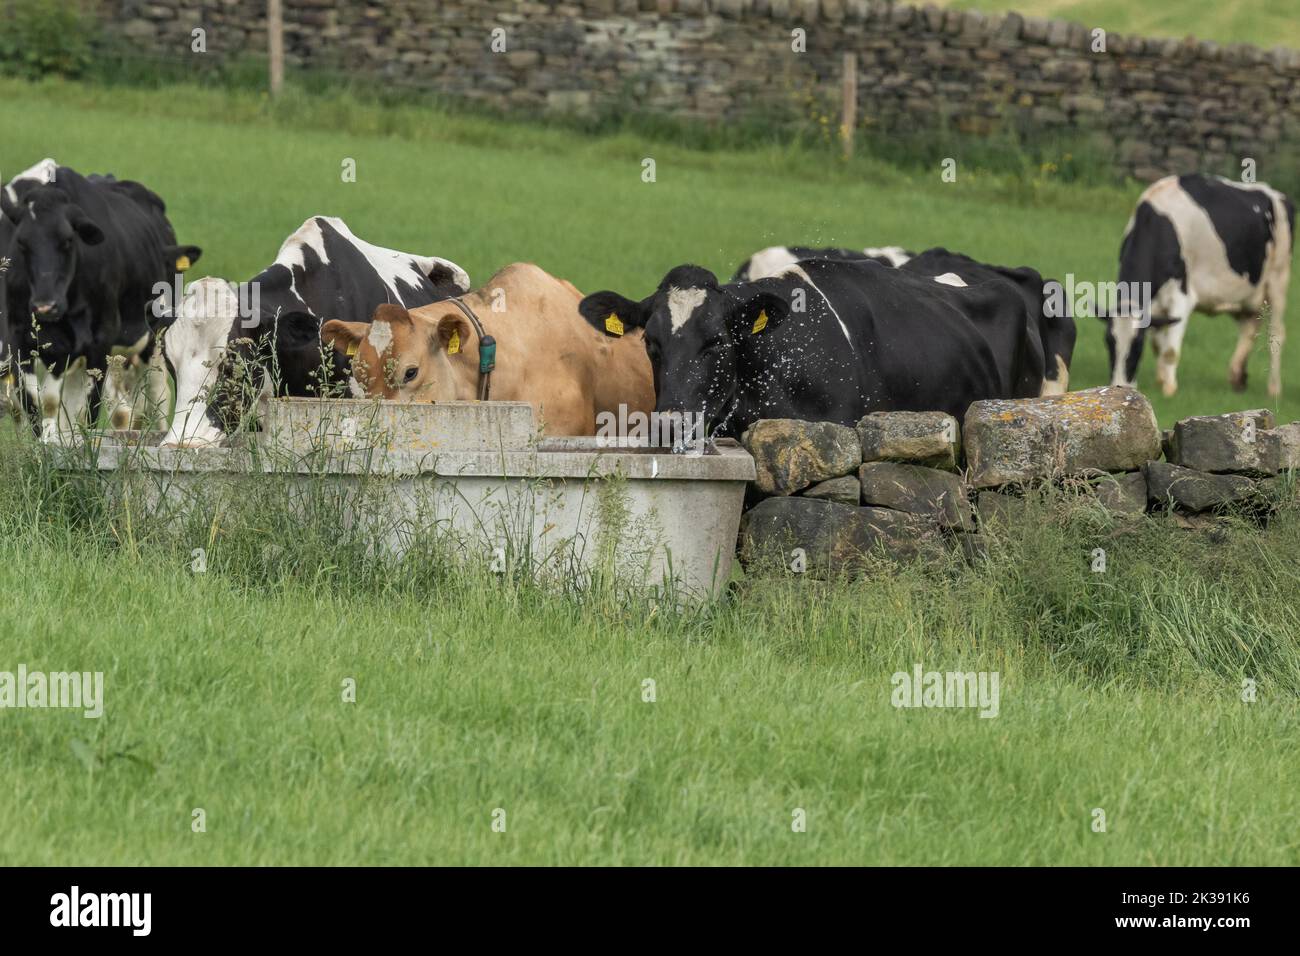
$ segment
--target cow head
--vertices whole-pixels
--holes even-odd
[[[707,434],[730,435],[729,420],[739,401],[739,388],[757,337],[771,333],[791,311],[787,301],[758,282],[720,286],[714,274],[702,268],[686,265],[670,270],[653,295],[638,302],[607,290],[584,297],[578,310],[591,325],[608,336],[620,336],[635,328],[643,328],[646,348],[653,369],[657,411],[702,414]]]
[[[150,323],[156,328],[164,327],[163,352],[166,363],[175,383],[175,414],[162,444],[171,447],[192,447],[216,444],[225,436],[215,421],[210,406],[231,335],[239,317],[239,301],[235,286],[224,280],[210,277],[199,280],[189,286],[184,298],[173,313],[157,308]]]
[[[105,240],[103,231],[58,186],[44,185],[28,192],[21,203],[7,205],[6,214],[15,228],[11,245],[12,270],[21,286],[25,287],[33,315],[38,322],[56,322],[67,313],[69,290],[76,272],[82,247],[97,245]]]
[[[321,327],[321,340],[351,361],[350,387],[354,396],[411,402],[420,401],[468,401],[476,398],[478,359],[468,353],[471,340],[471,327],[462,313],[450,303],[436,303],[412,313],[398,305],[387,304],[377,307],[370,323],[330,320]]]

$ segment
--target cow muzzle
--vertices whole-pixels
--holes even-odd
[[[57,301],[40,301],[32,303],[32,308],[34,315],[44,318],[58,318],[60,311]]]

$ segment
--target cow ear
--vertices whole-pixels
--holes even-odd
[[[437,324],[434,339],[434,344],[437,349],[445,351],[450,355],[458,354],[464,350],[468,342],[469,330],[468,324],[462,316],[454,314],[448,314],[440,318]]]
[[[733,338],[740,340],[769,333],[782,323],[791,311],[789,304],[781,297],[771,292],[761,292],[748,298],[733,311],[729,323],[729,329]]]
[[[454,263],[444,259],[435,257],[430,260],[431,265],[426,273],[433,286],[451,286],[463,293],[470,292],[471,284],[468,274]]]
[[[200,259],[202,252],[201,248],[193,245],[172,245],[164,247],[164,256],[169,268],[174,268],[176,272],[181,273],[185,272]]]
[[[370,327],[368,323],[346,322],[339,320],[329,320],[320,327],[319,336],[322,343],[351,358],[355,355],[360,342],[367,333]]]
[[[69,223],[83,243],[90,246],[98,245],[103,242],[105,237],[103,232],[78,206],[73,206],[69,211]]]
[[[579,312],[595,329],[609,336],[618,337],[635,328],[644,328],[648,315],[644,303],[635,302],[611,291],[600,291],[587,296],[579,303]]]

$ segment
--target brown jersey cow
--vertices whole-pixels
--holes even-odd
[[[609,337],[592,328],[577,311],[582,295],[572,284],[528,263],[517,263],[500,270],[484,286],[461,297],[497,344],[495,371],[491,375],[491,399],[530,402],[546,435],[595,436],[599,412],[618,414],[620,404],[629,412],[651,413],[655,400],[651,367],[640,329],[621,337]],[[380,305],[369,324],[334,320],[321,326],[321,341],[352,358],[349,384],[354,395],[409,402],[464,401],[476,399],[479,377],[479,339],[471,323],[453,302],[445,301],[408,310],[398,305]]]

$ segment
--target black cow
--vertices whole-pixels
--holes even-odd
[[[106,176],[86,176],[48,160],[16,178],[0,194],[0,206],[9,225],[5,256],[11,261],[4,277],[9,352],[23,379],[23,395],[35,408],[45,438],[65,438],[79,421],[97,414],[100,391],[97,385],[115,352],[132,364],[147,363],[154,339],[147,306],[179,265],[199,259],[199,248],[178,246],[162,200],[143,185]]]
[[[1068,390],[1069,372],[1077,331],[1069,304],[1052,294],[1059,283],[1045,279],[1034,269],[1027,267],[1012,268],[981,263],[965,255],[937,247],[915,255],[899,268],[904,271],[935,278],[956,285],[958,280],[968,285],[986,281],[991,278],[1002,278],[1012,283],[1020,292],[1040,340],[1045,367],[1039,369],[1029,356],[1021,369],[1029,381],[1040,381],[1043,395],[1062,394]]]
[[[894,246],[856,250],[835,247],[819,248],[800,246],[772,246],[759,251],[751,256],[740,265],[732,277],[731,282],[751,281],[779,275],[789,267],[804,259],[831,259],[852,261],[871,260],[887,266],[898,267],[908,261],[914,254],[900,247]]]
[[[178,309],[165,313],[164,354],[176,384],[176,411],[164,445],[202,445],[216,443],[237,426],[253,399],[272,389],[279,394],[305,396],[348,381],[348,359],[320,346],[319,329],[326,319],[369,323],[375,308],[389,302],[413,308],[463,293],[471,288],[467,273],[449,260],[413,255],[375,246],[355,236],[340,218],[312,217],[282,244],[274,263],[241,287],[213,277],[191,285]]]
[[[652,295],[638,302],[608,290],[587,296],[579,307],[585,319],[608,335],[642,326],[655,378],[658,411],[702,414],[706,432],[718,437],[737,436],[759,418],[793,418],[853,424],[875,410],[943,410],[961,418],[973,400],[1038,396],[1042,386],[1024,368],[1043,367],[1041,340],[1019,288],[999,277],[960,287],[867,261],[813,259],[788,268],[781,276],[720,286],[713,273],[693,265],[672,269]]]
[[[1260,312],[1266,302],[1270,310],[1270,396],[1278,397],[1281,390],[1280,366],[1296,211],[1291,199],[1263,183],[1241,183],[1219,177],[1186,175],[1165,177],[1145,189],[1126,228],[1120,252],[1119,290],[1122,308],[1106,310],[1106,341],[1111,360],[1112,384],[1134,385],[1147,327],[1152,329],[1152,346],[1157,355],[1156,378],[1167,396],[1177,392],[1176,373],[1188,319],[1193,312],[1235,314],[1239,324],[1239,342],[1228,366],[1231,387],[1244,390],[1247,380],[1246,363],[1260,327]]]

